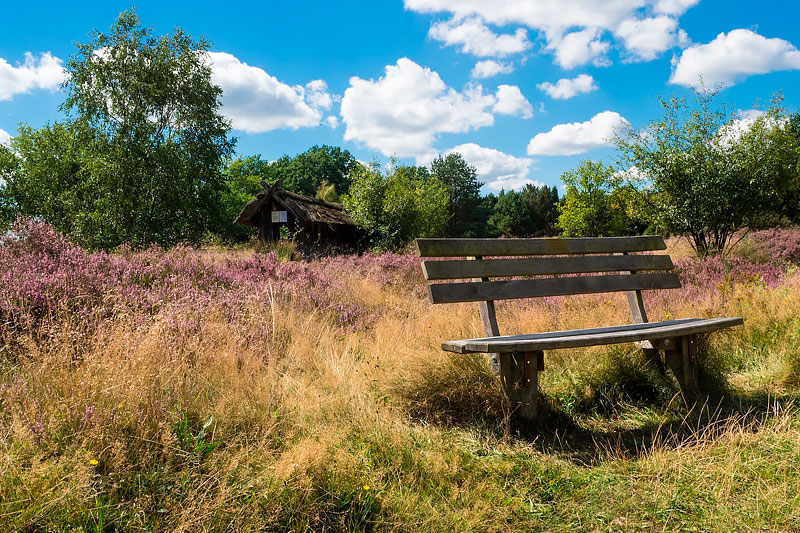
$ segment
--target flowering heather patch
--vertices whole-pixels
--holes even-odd
[[[368,253],[360,256],[354,255],[343,255],[326,258],[322,262],[325,268],[356,273],[361,277],[370,278],[378,282],[381,286],[390,285],[412,285],[422,283],[422,277],[420,267],[420,260],[415,254],[399,254],[390,252],[380,253]]]
[[[703,258],[687,258],[676,261],[676,270],[680,277],[683,285],[695,291],[701,291],[718,288],[722,283],[735,283],[756,284],[771,288],[780,284],[787,270],[781,265],[757,263],[737,258],[724,259],[719,256]]]
[[[97,323],[104,318],[121,314],[134,315],[142,323],[162,312],[166,313],[169,324],[182,331],[197,325],[207,311],[223,312],[233,322],[248,303],[266,306],[277,299],[298,306],[332,313],[341,326],[355,327],[367,313],[343,286],[344,278],[354,276],[375,278],[382,285],[413,278],[412,269],[418,268],[411,257],[392,254],[331,258],[311,263],[281,262],[275,253],[230,256],[221,261],[214,261],[200,250],[183,247],[166,250],[154,248],[138,252],[123,249],[115,253],[89,252],[70,242],[46,223],[31,219],[19,221],[0,242],[0,316],[4,324],[29,332],[45,317],[61,309],[80,320]]]
[[[774,261],[783,263],[788,262],[792,263],[796,265],[800,265],[800,229],[796,228],[789,229],[781,228],[772,229],[754,232],[748,235],[748,240],[755,248]]]

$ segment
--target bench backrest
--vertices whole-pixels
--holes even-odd
[[[416,239],[416,245],[420,257],[447,258],[443,260],[426,260],[421,263],[426,280],[469,280],[450,283],[435,283],[428,286],[430,299],[433,303],[484,302],[481,312],[488,334],[497,327],[488,328],[485,306],[495,300],[626,291],[635,322],[648,322],[641,298],[641,290],[676,288],[681,287],[677,275],[669,271],[674,267],[669,255],[628,255],[637,252],[647,252],[667,249],[661,236],[635,236],[630,237],[584,238],[470,239]],[[495,280],[491,278],[523,278]],[[490,313],[494,315],[493,304]]]

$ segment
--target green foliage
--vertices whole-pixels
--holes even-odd
[[[468,165],[461,155],[457,153],[451,153],[445,157],[439,156],[430,164],[430,173],[436,177],[440,183],[445,186],[449,196],[448,209],[449,217],[446,229],[446,237],[467,237],[482,236],[486,230],[486,222],[490,213],[483,210],[479,191],[483,184],[477,180],[477,175],[475,167]]]
[[[494,212],[489,222],[504,235],[512,237],[540,236],[554,234],[558,213],[557,209],[558,195],[556,187],[538,186],[528,184],[519,193],[512,190],[507,192],[501,191],[493,208]]]
[[[781,149],[773,152],[778,154],[780,158],[779,168],[782,173],[780,181],[783,185],[781,197],[781,212],[787,219],[795,224],[800,224],[800,112],[795,112],[789,116],[786,122],[781,124],[782,127],[773,130],[773,138],[777,138],[775,145]]]
[[[0,147],[2,156],[4,187],[4,206],[9,217],[22,213],[38,214],[60,228],[68,228],[74,221],[71,207],[75,204],[74,198],[81,195],[76,189],[89,181],[81,164],[83,141],[89,141],[88,136],[82,136],[87,131],[66,123],[56,123],[36,131],[24,125],[20,126],[17,135],[11,139],[8,147]]]
[[[652,221],[669,231],[689,236],[695,250],[699,256],[722,253],[737,230],[746,227],[756,227],[773,220],[785,207],[784,199],[797,175],[797,147],[790,132],[791,124],[780,105],[780,97],[774,100],[765,114],[756,118],[750,125],[737,121],[737,116],[726,104],[717,102],[718,91],[695,91],[695,105],[690,105],[682,98],[662,99],[663,116],[641,131],[629,129],[618,137],[617,144],[622,153],[624,163],[638,171],[628,178],[640,191],[639,201]]]
[[[220,442],[206,442],[206,432],[213,422],[213,416],[210,416],[197,433],[193,433],[186,413],[183,413],[182,418],[175,424],[174,429],[177,440],[177,447],[193,460],[199,463],[210,453],[220,445]]]
[[[347,531],[371,531],[374,523],[380,515],[380,504],[378,498],[382,491],[377,491],[366,485],[360,487],[347,489],[340,486],[340,482],[329,475],[327,491],[333,496],[336,514],[340,516],[342,521],[345,525]]]
[[[562,228],[565,236],[573,237],[626,235],[635,232],[634,221],[627,215],[625,190],[620,188],[621,178],[613,168],[602,163],[586,160],[578,168],[563,174],[562,179],[567,187],[567,191],[559,208],[558,226]]]
[[[498,228],[503,235],[511,237],[520,237],[529,235],[533,224],[531,214],[526,203],[521,194],[511,190],[507,192],[501,191],[494,208],[494,213],[488,221],[493,225]]]
[[[646,362],[640,349],[632,351],[624,345],[613,345],[603,352],[598,365],[584,367],[569,376],[553,394],[563,410],[570,416],[589,413],[601,413],[610,414],[621,411],[627,406],[633,405],[648,406],[657,405],[666,406],[674,397],[678,387],[671,379]]]
[[[491,218],[495,211],[498,198],[494,193],[490,193],[485,196],[481,197],[479,208],[482,212],[487,214],[487,219],[485,225],[484,237],[498,237],[502,234],[497,227],[491,223]]]
[[[247,157],[241,157],[228,161],[222,171],[224,186],[219,197],[221,217],[217,233],[226,240],[238,242],[246,241],[252,234],[252,229],[245,226],[234,224],[233,221],[247,202],[253,199],[263,188],[261,184],[267,173],[268,162],[262,160],[259,155]]]
[[[315,146],[304,152],[293,157],[285,156],[269,164],[266,170],[266,181],[273,183],[281,179],[283,188],[301,194],[313,197],[324,181],[333,186],[337,196],[346,193],[350,185],[350,173],[360,165],[357,161],[349,152],[338,147],[324,146]]]
[[[315,194],[315,198],[321,200],[334,203],[338,203],[339,199],[339,195],[336,193],[335,186],[331,184],[324,180],[320,185]]]
[[[526,204],[531,215],[531,235],[552,235],[556,233],[555,225],[558,219],[558,210],[559,198],[556,186],[549,187],[545,185],[537,186],[532,184],[528,184],[519,192]]]
[[[448,198],[447,189],[423,167],[415,167],[395,166],[391,172],[384,175],[375,166],[365,167],[360,165],[351,173],[352,181],[349,193],[342,198],[343,206],[357,224],[369,233],[375,246],[388,249],[400,247],[417,237],[442,236],[448,220]]]
[[[96,31],[89,43],[77,44],[77,52],[66,64],[68,78],[64,85],[68,96],[62,107],[70,119],[36,131],[23,125],[10,146],[19,156],[18,164],[7,178],[7,193],[19,213],[43,217],[82,244],[91,248],[111,248],[127,241],[139,246],[154,244],[169,246],[181,240],[198,242],[220,217],[218,198],[223,185],[219,170],[224,159],[232,152],[234,142],[228,139],[229,123],[218,113],[221,89],[211,83],[211,68],[203,57],[209,43],[192,39],[177,28],[171,36],[156,37],[149,29],[142,28],[134,10],[123,12],[107,34]]]
[[[5,229],[13,219],[17,211],[17,206],[9,190],[6,185],[8,181],[17,170],[20,163],[19,159],[9,146],[0,143],[0,230]]]

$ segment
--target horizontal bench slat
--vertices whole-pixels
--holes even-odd
[[[551,255],[613,253],[664,250],[666,246],[661,236],[632,236],[628,237],[580,238],[538,238],[516,239],[460,239],[438,238],[415,239],[419,256],[424,257],[514,256],[535,255]]]
[[[430,299],[434,303],[447,303],[511,299],[553,296],[653,289],[680,288],[680,281],[675,273],[665,273],[661,274],[642,274],[587,276],[559,278],[489,281],[485,282],[464,282],[433,284],[428,286]]]
[[[670,257],[666,255],[627,255],[605,256],[592,255],[588,256],[497,259],[479,261],[469,260],[428,260],[422,262],[422,268],[426,280],[505,277],[518,276],[624,271],[659,270],[670,270],[674,268]]]
[[[458,353],[511,353],[602,345],[668,338],[709,332],[743,324],[743,319],[739,317],[728,317],[711,319],[682,319],[661,322],[579,330],[559,331],[554,332],[450,341],[442,343],[442,350]]]

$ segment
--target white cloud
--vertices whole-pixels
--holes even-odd
[[[331,97],[327,93],[327,86],[323,80],[312,80],[306,87],[286,85],[260,68],[248,65],[230,54],[221,52],[209,52],[213,70],[212,80],[223,89],[222,102],[222,113],[231,119],[234,128],[250,133],[264,132],[282,128],[297,129],[303,127],[319,126],[322,116],[320,109],[328,109],[331,105]]]
[[[513,65],[492,60],[481,60],[483,61],[478,61],[472,70],[471,75],[472,78],[480,79],[487,78],[500,74],[507,74],[513,72]]]
[[[320,79],[314,80],[306,84],[306,101],[312,106],[318,109],[330,110],[333,100],[331,95],[327,92],[328,88],[326,82]]]
[[[569,69],[592,62],[596,66],[607,66],[609,62],[606,55],[610,45],[600,39],[600,31],[596,28],[587,28],[583,30],[570,32],[556,38],[550,39],[547,48],[554,52],[556,63],[564,69]]]
[[[659,0],[655,3],[654,10],[656,13],[670,15],[674,15],[678,16],[682,14],[691,7],[697,4],[701,0]]]
[[[483,0],[404,0],[405,8],[419,12],[428,13],[446,12],[452,14],[455,20],[473,19],[477,17],[483,22],[499,26],[508,25],[521,25],[542,33],[546,41],[545,49],[554,52],[558,64],[565,68],[591,63],[598,65],[607,64],[606,52],[611,44],[602,39],[605,32],[614,32],[623,21],[648,15],[652,16],[663,15],[677,17],[700,0],[611,0],[600,2],[596,0],[494,0],[490,2]]]
[[[480,146],[474,143],[466,143],[454,147],[446,151],[445,154],[456,152],[462,155],[465,161],[476,168],[478,178],[485,183],[488,190],[497,192],[503,189],[507,190],[523,188],[526,184],[539,184],[529,178],[530,167],[535,161],[529,158],[521,158],[493,149]]]
[[[404,0],[406,8],[414,11],[431,13],[440,12],[450,12],[457,18],[464,18],[477,15],[487,22],[498,25],[515,23],[538,29],[559,29],[563,31],[567,28],[593,26],[612,28],[632,12],[648,3],[646,0],[615,0],[600,3],[595,0],[497,0],[490,2],[483,0]]]
[[[0,101],[9,100],[16,94],[25,93],[37,88],[55,90],[66,77],[63,67],[63,61],[49,52],[41,53],[37,60],[31,52],[26,52],[24,62],[15,66],[11,65],[4,59],[0,57]]]
[[[680,58],[676,60],[670,83],[694,87],[700,86],[700,77],[705,85],[712,85],[721,83],[731,86],[749,76],[783,70],[800,70],[800,51],[788,41],[777,38],[766,38],[750,30],[744,29],[735,29],[726,34],[721,32],[711,43],[692,46],[683,51]]]
[[[765,128],[770,130],[776,127],[780,124],[785,124],[785,119],[779,121],[774,117],[769,117],[765,111],[757,109],[737,110],[738,118],[721,127],[718,133],[718,137],[719,145],[724,148],[739,140],[741,136],[749,132],[757,120],[761,119],[765,122],[761,125]]]
[[[329,127],[333,129],[337,128],[339,124],[339,120],[337,116],[331,115],[330,115],[325,118],[325,122]]]
[[[762,110],[752,108],[750,109],[742,110],[740,109],[736,111],[740,121],[744,121],[751,124],[758,118],[765,115],[767,113]]]
[[[443,42],[447,45],[460,47],[460,53],[471,54],[482,57],[501,57],[525,51],[530,48],[531,44],[528,40],[526,30],[520,28],[513,34],[498,35],[493,32],[478,18],[474,17],[466,19],[435,22],[429,30],[429,37]]]
[[[614,174],[618,177],[627,182],[640,183],[650,179],[649,173],[640,169],[640,168],[634,165],[625,170],[617,170]]]
[[[493,107],[494,113],[519,116],[523,118],[531,118],[533,115],[533,110],[531,105],[523,95],[517,86],[505,85],[499,85],[497,91],[497,101]]]
[[[406,58],[400,58],[395,65],[386,65],[384,76],[376,80],[366,80],[353,76],[341,102],[341,115],[346,128],[344,136],[345,141],[358,141],[386,155],[395,155],[399,157],[415,157],[429,152],[437,136],[442,133],[462,133],[494,124],[493,107],[499,102],[497,97],[484,93],[481,85],[468,85],[461,93],[447,86],[436,72],[421,66]]]
[[[11,139],[11,135],[4,130],[0,128],[0,144],[6,144]]]
[[[560,79],[554,84],[547,82],[542,83],[537,85],[537,88],[547,93],[551,98],[558,99],[568,99],[581,94],[597,90],[597,87],[592,76],[586,74],[582,74],[572,79]]]
[[[688,38],[683,30],[678,30],[678,21],[670,16],[660,16],[643,19],[628,19],[622,22],[615,31],[616,35],[623,40],[626,50],[633,54],[634,59],[649,61],[654,59],[663,52],[680,44],[687,44]]]
[[[538,134],[532,138],[527,148],[527,154],[532,155],[576,155],[592,149],[611,145],[617,128],[629,122],[618,113],[611,111],[604,111],[596,115],[586,122],[579,122],[555,125],[549,132]]]

